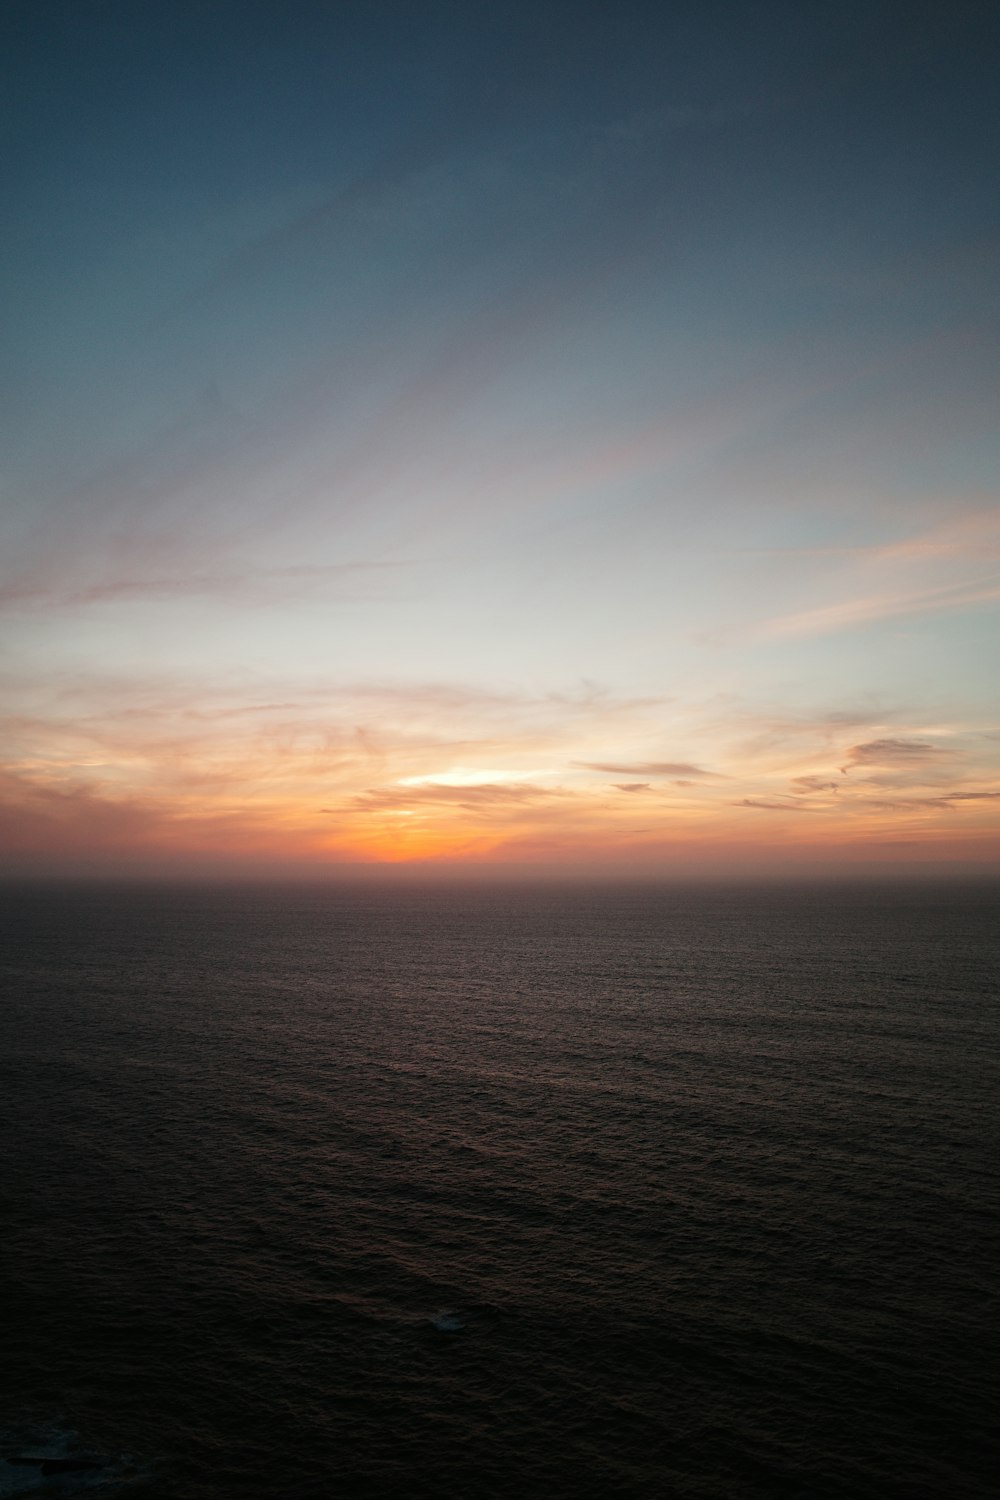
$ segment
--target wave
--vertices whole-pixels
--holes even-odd
[[[108,1494],[148,1481],[152,1469],[126,1454],[107,1455],[96,1452],[83,1444],[78,1431],[58,1423],[39,1423],[0,1430],[0,1500],[14,1500],[18,1497],[49,1494],[73,1495],[97,1488]]]
[[[455,1312],[442,1312],[431,1320],[433,1327],[440,1332],[453,1333],[463,1330],[465,1326],[463,1319]]]

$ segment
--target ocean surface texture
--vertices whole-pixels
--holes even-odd
[[[11,1301],[2,1318],[1,1495],[109,1490],[170,1500],[335,1500],[339,1497],[733,1497],[963,1498],[995,1496],[997,1220],[996,1043],[1000,947],[995,888],[605,889],[40,888],[3,890],[0,1103],[5,1128],[1,1250]]]

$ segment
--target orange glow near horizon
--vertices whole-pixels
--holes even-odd
[[[547,6],[419,8],[389,27],[374,6],[273,10],[234,53],[228,8],[204,29],[226,66],[191,70],[189,40],[168,6],[129,25],[31,28],[28,72],[15,48],[7,322],[0,352],[4,465],[0,484],[0,874],[370,869],[644,873],[1000,869],[1000,730],[994,669],[1000,588],[991,51],[945,18],[885,70],[869,66],[872,17],[815,5],[795,28],[737,5],[726,24],[662,7],[578,7],[571,46]],[[111,99],[93,85],[127,57]]]
[[[379,753],[375,783],[370,755],[343,756],[326,772],[309,749],[271,759],[201,742],[201,768],[193,771],[194,754],[151,766],[149,751],[130,779],[124,754],[118,772],[57,763],[23,765],[7,776],[3,816],[7,869],[111,868],[137,861],[196,874],[199,868],[265,875],[271,869],[322,870],[347,865],[484,870],[512,867],[576,874],[777,873],[807,868],[864,871],[887,867],[995,869],[1000,788],[979,774],[954,734],[883,735],[798,756],[776,755],[770,747],[724,769],[652,759],[648,752],[596,761],[586,744],[576,756],[534,744],[534,773],[511,764],[525,753],[492,740],[477,774],[467,740],[458,765],[405,748]]]

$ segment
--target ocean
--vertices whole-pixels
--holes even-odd
[[[0,1495],[101,1492],[151,1500],[331,1500],[375,1496],[470,1500],[646,1497],[958,1500],[997,1495],[997,1059],[1000,940],[996,886],[404,886],[359,886],[5,886],[0,894],[0,1079],[3,1279]]]

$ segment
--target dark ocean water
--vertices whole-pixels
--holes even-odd
[[[681,890],[673,889],[42,889],[3,890],[0,1085],[4,1134],[2,1258],[14,1301],[0,1321],[3,1373],[0,1458],[131,1454],[142,1481],[127,1494],[174,1500],[379,1496],[518,1497],[979,1497],[995,1495],[999,921],[995,888]],[[62,1494],[126,1474],[119,1465],[46,1476],[38,1463],[0,1465],[0,1495],[32,1483]]]

